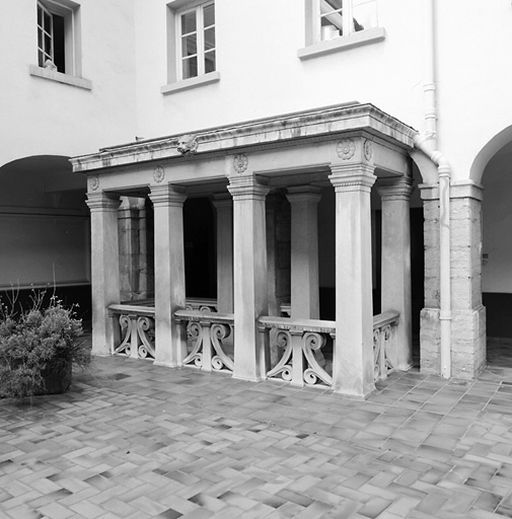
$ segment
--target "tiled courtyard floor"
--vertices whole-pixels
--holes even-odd
[[[366,401],[355,401],[321,391],[299,390],[269,382],[254,384],[235,380],[223,375],[154,367],[151,363],[120,358],[95,359],[89,372],[76,376],[72,390],[65,395],[34,398],[31,406],[0,400],[0,518],[143,518],[154,517],[193,519],[212,518],[388,518],[483,518],[512,517],[512,368],[490,368],[475,382],[447,381],[414,373],[393,375]]]

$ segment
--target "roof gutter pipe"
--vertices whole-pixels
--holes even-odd
[[[438,179],[440,214],[439,220],[440,230],[440,241],[439,245],[440,255],[440,344],[441,376],[448,379],[451,375],[451,321],[452,317],[451,304],[451,280],[450,271],[451,263],[450,240],[450,184],[452,169],[447,159],[438,149],[437,128],[438,110],[436,96],[436,50],[435,27],[435,6],[436,0],[424,0],[425,38],[425,80],[424,87],[425,109],[425,133],[422,137],[419,133],[414,140],[415,147],[427,155],[438,168]]]

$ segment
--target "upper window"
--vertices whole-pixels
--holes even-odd
[[[170,0],[167,7],[167,84],[161,87],[161,93],[165,95],[188,89],[215,83],[220,80],[220,74],[217,69],[215,22],[215,4],[213,0]]]
[[[176,43],[177,53],[177,80],[185,80],[216,71],[215,28],[215,11],[213,2],[209,2],[190,9],[176,12],[176,31],[177,39]]]
[[[67,0],[37,0],[38,66],[72,75],[78,75],[79,66],[77,36],[77,4]]]
[[[319,36],[318,40],[323,41],[365,30],[366,29],[377,27],[377,11],[376,0],[320,0],[319,5],[318,19],[319,27]]]

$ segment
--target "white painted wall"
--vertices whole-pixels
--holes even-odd
[[[1,84],[0,107],[1,120],[0,129],[0,166],[16,159],[34,155],[58,155],[69,156],[96,151],[99,147],[134,139],[135,133],[135,78],[133,0],[80,0],[80,9],[82,36],[82,75],[92,81],[92,91],[86,90],[29,75],[29,65],[37,65],[36,0],[17,0],[13,2],[0,2],[0,48],[5,50],[0,54]]]
[[[423,7],[425,0],[379,1],[379,24],[386,29],[386,41],[303,61],[297,58],[297,50],[305,46],[304,0],[216,0],[218,70],[221,75],[220,82],[166,95],[160,94],[160,87],[166,83],[166,50],[167,42],[165,9],[170,0],[136,0],[138,134],[147,138],[183,132],[192,132],[202,128],[309,108],[350,101],[370,102],[421,131],[424,127],[423,84],[424,78]],[[440,147],[452,163],[455,179],[468,178],[473,159],[485,143],[496,133],[511,123],[512,99],[508,91],[512,80],[512,67],[508,67],[508,49],[512,48],[512,6],[509,1],[498,0],[491,2],[452,0],[438,3],[438,96],[441,113],[439,121]]]

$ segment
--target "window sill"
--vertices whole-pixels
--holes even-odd
[[[365,30],[330,40],[322,41],[298,50],[297,54],[299,59],[303,60],[323,55],[337,52],[365,45],[372,43],[376,43],[385,39],[385,32],[384,28],[378,27]]]
[[[205,85],[217,82],[220,80],[220,74],[217,70],[200,76],[188,79],[175,82],[161,87],[161,93],[165,95],[176,92],[185,90],[199,86]]]
[[[30,75],[69,85],[87,90],[92,90],[92,82],[87,79],[62,73],[45,68],[34,65],[29,65],[29,73]]]

